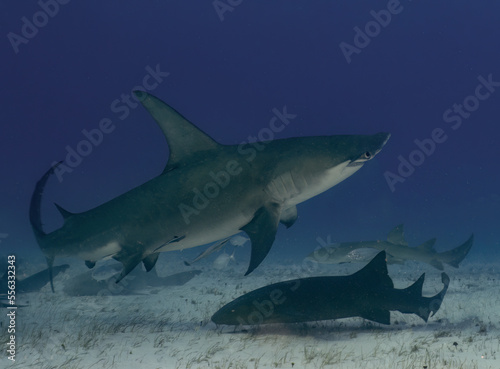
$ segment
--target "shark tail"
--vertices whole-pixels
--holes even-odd
[[[44,232],[41,217],[41,206],[43,193],[46,183],[57,167],[62,162],[59,162],[50,168],[37,183],[31,198],[29,216],[30,221],[36,240],[45,256],[47,261],[50,282],[52,291],[54,292],[53,281],[53,273],[52,269],[55,256],[54,252],[49,250],[47,243],[47,233]]]
[[[455,268],[459,268],[459,263],[462,262],[469,252],[472,246],[474,238],[474,235],[472,234],[467,241],[463,244],[451,250],[443,252],[438,254],[440,260],[445,263]]]
[[[425,278],[425,273],[421,275],[419,279],[412,285],[401,291],[405,295],[405,300],[409,302],[404,308],[396,309],[401,312],[406,313],[412,313],[417,315],[425,321],[425,322],[438,311],[441,305],[448,288],[450,281],[449,277],[444,271],[441,275],[441,279],[444,286],[442,290],[439,293],[432,297],[422,297],[422,289]]]

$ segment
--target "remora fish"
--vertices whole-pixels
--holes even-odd
[[[409,260],[427,263],[439,270],[444,270],[443,263],[447,264],[453,267],[458,268],[461,261],[466,257],[472,246],[473,242],[473,235],[463,244],[455,248],[445,252],[438,253],[433,247],[435,243],[436,239],[434,238],[416,247],[409,247],[404,237],[404,233],[403,224],[400,224],[390,232],[386,241],[382,240],[372,241],[350,242],[341,243],[331,247],[323,247],[315,251],[306,257],[306,259],[320,263],[330,264],[354,262],[366,262],[366,257],[369,253],[366,249],[384,250],[387,255],[387,261],[389,264],[396,263],[403,263]]]
[[[234,325],[247,325],[277,323],[294,323],[336,319],[352,317],[360,317],[383,324],[390,324],[390,311],[396,310],[403,313],[416,314],[426,322],[428,318],[437,312],[440,307],[449,285],[449,277],[442,272],[442,280],[444,287],[441,292],[432,297],[422,297],[422,288],[425,277],[425,273],[412,285],[405,289],[395,289],[392,281],[388,274],[385,258],[385,252],[381,251],[368,265],[356,273],[348,276],[315,277],[292,280],[273,284],[253,291],[244,295],[225,305],[212,316],[212,321],[217,324]]]
[[[246,275],[253,271],[267,255],[274,241],[279,222],[291,227],[297,218],[296,205],[323,192],[352,175],[379,152],[391,136],[387,132],[373,135],[345,135],[295,138],[236,145],[224,145],[217,143],[165,103],[148,93],[136,90],[135,94],[159,125],[169,145],[170,155],[163,173],[149,181],[95,208],[76,214],[57,206],[65,220],[62,227],[48,234],[43,231],[40,215],[40,207],[43,189],[49,177],[58,168],[51,168],[36,185],[30,208],[30,221],[37,241],[45,256],[50,269],[56,256],[71,256],[83,259],[92,268],[98,260],[111,257],[124,265],[117,283],[142,261],[147,271],[153,268],[160,252],[189,248],[221,240],[243,231],[249,236],[252,246],[250,263]]]

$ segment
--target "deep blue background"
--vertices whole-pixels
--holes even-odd
[[[50,203],[54,201],[74,212],[90,209],[160,174],[168,156],[168,147],[158,127],[142,107],[133,110],[123,122],[110,109],[110,103],[142,81],[147,65],[171,73],[153,93],[177,109],[220,143],[237,144],[268,126],[272,109],[286,107],[298,117],[275,138],[331,134],[391,132],[393,136],[382,152],[359,172],[331,190],[299,206],[299,220],[290,230],[280,229],[271,257],[294,254],[301,257],[317,246],[316,237],[330,235],[335,242],[383,238],[395,224],[405,222],[408,240],[412,246],[436,236],[438,250],[455,247],[474,232],[477,238],[470,258],[500,259],[498,222],[500,218],[498,126],[500,122],[500,87],[455,131],[442,118],[444,111],[473,93],[481,75],[500,82],[500,50],[498,46],[500,4],[496,1],[401,1],[402,10],[391,21],[348,65],[339,47],[340,42],[353,43],[355,26],[363,28],[372,18],[369,11],[385,9],[388,1],[244,1],[220,20],[211,1],[69,1],[39,32],[15,53],[6,35],[10,32],[20,34],[24,16],[31,20],[40,7],[36,1],[0,2],[1,121],[1,185],[0,232],[10,235],[0,243],[3,253],[25,250],[41,257],[28,222],[29,198],[36,182],[54,161],[64,159],[67,145],[74,148],[83,137],[81,131],[96,128],[102,118],[110,118],[117,126],[73,173],[65,175],[62,183],[52,179],[47,186],[44,215],[47,231],[58,227],[62,221]],[[384,171],[397,172],[399,154],[406,158],[416,147],[413,140],[429,138],[432,130],[439,127],[449,136],[404,183],[391,192],[384,178]]]

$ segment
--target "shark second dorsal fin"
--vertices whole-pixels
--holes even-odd
[[[432,238],[434,239],[431,239],[418,246],[417,247],[418,250],[429,252],[435,252],[434,247],[435,241],[436,243],[436,238]]]
[[[170,153],[169,159],[164,172],[174,169],[186,158],[197,152],[212,150],[217,148],[219,144],[206,134],[199,129],[171,107],[159,99],[143,91],[134,91],[134,93],[143,105],[153,117],[158,124],[166,138],[169,147]]]
[[[408,246],[408,244],[405,239],[404,236],[404,226],[405,225],[401,224],[397,226],[388,234],[387,241],[394,244]]]

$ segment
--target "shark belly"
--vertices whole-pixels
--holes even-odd
[[[363,166],[349,166],[350,161],[346,161],[334,167],[329,169],[317,176],[313,177],[299,171],[293,172],[289,171],[275,177],[270,182],[266,187],[266,193],[275,201],[281,204],[286,208],[299,204],[326,191],[344,180],[359,170]]]

